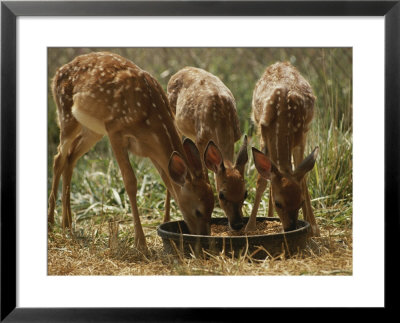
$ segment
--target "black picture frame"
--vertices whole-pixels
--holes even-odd
[[[385,175],[385,310],[397,305],[390,301],[390,289],[399,285],[398,275],[390,275],[391,266],[388,262],[390,255],[395,254],[396,240],[394,244],[389,242],[392,237],[398,237],[400,224],[399,209],[399,159],[400,63],[400,0],[395,1],[120,1],[84,1],[80,2],[32,1],[5,1],[1,3],[1,321],[10,322],[84,322],[88,321],[105,322],[149,321],[153,322],[222,321],[232,321],[242,320],[243,309],[219,308],[210,309],[200,308],[61,308],[54,309],[44,308],[18,308],[16,304],[17,297],[16,274],[17,270],[16,257],[16,166],[17,162],[16,149],[16,54],[16,19],[20,16],[383,16],[385,20]],[[265,309],[250,309],[252,318],[259,317]],[[367,176],[373,176],[373,169]]]

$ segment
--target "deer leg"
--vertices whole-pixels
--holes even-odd
[[[134,243],[136,248],[143,252],[147,252],[147,249],[145,237],[141,223],[138,210],[136,197],[137,191],[137,180],[129,160],[128,149],[127,151],[128,146],[127,142],[120,133],[109,133],[109,137],[112,148],[118,164],[121,171],[124,184],[126,190],[131,204],[134,225],[135,239]]]
[[[58,147],[58,153],[54,156],[53,167],[53,176],[51,192],[49,198],[48,218],[48,222],[50,225],[54,225],[54,212],[58,189],[60,177],[62,173],[64,166],[66,158],[65,154],[62,153],[62,145],[61,143]]]
[[[297,168],[300,164],[302,161],[304,157],[304,153],[305,147],[304,138],[303,138],[300,145],[293,148],[293,159],[295,168]],[[305,182],[305,177],[304,177],[301,182],[301,188],[304,193],[305,201],[302,207],[304,220],[308,221],[308,213],[309,215],[308,203],[306,202],[307,198],[303,183]]]
[[[62,220],[62,225],[63,229],[67,228],[71,228],[72,224],[72,215],[70,203],[70,186],[73,170],[79,158],[81,157],[102,138],[102,136],[83,128],[79,135],[73,142],[71,146],[69,155],[68,155],[62,175],[63,179],[62,200],[63,205]]]
[[[61,133],[60,138],[60,143],[57,149],[58,153],[54,156],[53,167],[53,175],[52,186],[49,198],[48,218],[48,222],[50,225],[54,225],[54,212],[60,178],[64,170],[70,148],[73,142],[76,137],[80,127],[76,126],[68,135]]]
[[[301,181],[301,188],[304,194],[305,201],[303,207],[302,205],[303,215],[304,219],[310,223],[311,228],[313,236],[319,236],[320,234],[319,229],[314,216],[309,193],[307,186],[306,180],[307,174]],[[304,157],[305,143],[305,137],[300,146],[298,146],[293,149],[293,156],[294,162],[296,167],[301,163]]]
[[[151,159],[152,162],[158,171],[163,181],[167,187],[166,188],[166,197],[164,207],[165,207],[165,211],[164,216],[163,223],[169,222],[170,220],[170,196],[171,196],[169,188],[170,186],[170,182],[168,177],[164,171],[158,163],[153,159]]]
[[[273,217],[274,213],[274,209],[272,195],[272,186],[270,186],[269,194],[269,198],[268,213],[268,217]]]
[[[256,191],[255,201],[254,202],[252,211],[248,222],[246,226],[245,231],[255,231],[256,229],[256,218],[260,202],[267,185],[267,180],[263,178],[259,175],[257,180]]]
[[[162,221],[165,223],[170,221],[170,192],[167,188],[166,194],[166,198],[164,206],[165,208],[164,220]]]
[[[248,222],[246,226],[245,231],[255,231],[256,229],[256,219],[258,211],[258,210],[262,197],[267,185],[267,180],[262,177],[258,175],[256,187],[256,194],[254,202],[252,211]],[[265,142],[262,136],[261,135],[260,141],[260,145],[262,150],[266,153],[267,151],[267,147]],[[270,197],[269,205],[271,205],[271,199]],[[273,210],[273,208],[269,207],[269,210]],[[270,216],[270,211],[268,211],[268,216]],[[270,193],[271,195],[271,190]]]

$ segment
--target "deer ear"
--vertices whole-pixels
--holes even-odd
[[[199,151],[195,144],[191,139],[187,138],[186,137],[183,143],[183,147],[189,164],[189,166],[193,174],[197,177],[201,177],[203,173],[203,168],[201,160]]]
[[[216,173],[220,170],[225,170],[222,155],[219,149],[212,140],[210,140],[207,145],[204,155],[204,161],[207,168],[215,173]]]
[[[173,181],[181,186],[183,186],[186,180],[187,172],[187,167],[185,162],[178,152],[174,151],[171,155],[169,162],[168,167],[169,174]]]
[[[252,147],[252,150],[254,162],[257,170],[261,177],[262,177],[266,179],[271,179],[271,170],[272,164],[269,158],[256,148]]]
[[[245,173],[244,172],[244,168],[247,162],[248,162],[247,143],[247,135],[245,135],[243,141],[242,145],[239,151],[235,164],[235,168],[238,169],[241,174]]]
[[[295,178],[299,181],[301,181],[307,172],[308,172],[314,167],[316,159],[318,155],[319,149],[319,147],[315,147],[313,151],[304,159],[296,169],[294,173]]]

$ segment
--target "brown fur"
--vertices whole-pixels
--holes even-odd
[[[253,101],[252,118],[261,136],[260,144],[262,149],[277,168],[273,167],[268,215],[272,217],[274,208],[276,209],[285,229],[294,227],[297,220],[299,207],[303,207],[304,217],[311,223],[313,234],[318,235],[319,231],[315,221],[305,180],[305,172],[294,174],[294,168],[298,167],[303,160],[307,133],[314,114],[314,105],[315,99],[310,85],[295,68],[288,62],[278,62],[266,68],[265,72],[256,84],[253,94]],[[254,229],[257,212],[261,197],[266,187],[266,179],[259,176],[254,206],[246,230],[250,231]],[[312,168],[317,154],[313,155],[307,162]],[[276,202],[280,206],[275,208]],[[292,157],[295,161],[292,166]]]
[[[57,154],[54,159],[52,188],[49,200],[48,223],[54,223],[54,210],[59,178],[63,176],[63,228],[71,227],[72,219],[69,200],[72,171],[77,160],[84,154],[104,135],[108,136],[115,156],[119,165],[132,209],[135,233],[135,244],[139,249],[146,250],[146,243],[141,225],[136,201],[137,181],[128,157],[128,151],[150,158],[160,174],[168,189],[176,200],[191,232],[197,234],[206,234],[210,232],[209,222],[214,204],[212,190],[202,171],[198,172],[201,162],[198,150],[192,142],[185,141],[183,146],[174,124],[173,114],[166,95],[156,79],[130,61],[116,54],[105,52],[99,52],[80,56],[58,69],[53,80],[52,89],[55,101],[57,105],[60,129],[60,143]]]

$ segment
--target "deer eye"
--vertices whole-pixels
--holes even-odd
[[[225,197],[223,193],[221,192],[219,192],[219,199],[221,200],[225,200]]]
[[[282,207],[283,207],[281,203],[277,202],[275,202],[275,206],[280,209],[282,209]]]
[[[200,218],[201,216],[202,218],[202,213],[198,210],[195,211],[196,217]]]

